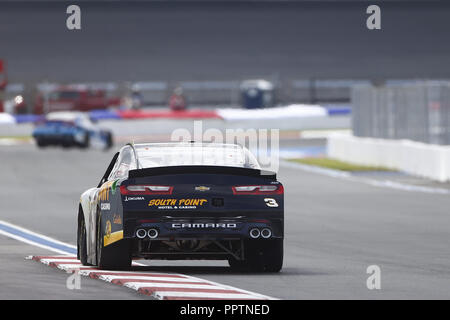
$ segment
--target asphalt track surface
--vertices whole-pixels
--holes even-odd
[[[70,2],[0,2],[0,23],[1,57],[7,61],[11,82],[59,81],[216,80],[268,77],[285,79],[330,78],[449,78],[450,44],[448,40],[450,3],[446,1],[398,2],[382,2],[382,31],[369,31],[366,27],[366,1],[346,1],[259,2],[239,3],[226,1],[213,3],[185,1],[179,2],[82,2],[82,31],[70,31],[66,29],[66,9]]]
[[[449,196],[395,190],[370,186],[359,182],[343,180],[290,168],[282,167],[278,177],[285,184],[286,220],[285,265],[280,274],[246,274],[232,273],[223,262],[149,262],[149,270],[161,272],[178,272],[283,299],[323,299],[340,298],[344,299],[421,298],[450,298],[450,248],[448,244],[450,225]],[[0,186],[0,219],[75,245],[77,204],[82,191],[97,184],[113,152],[49,149],[42,151],[31,145],[0,147],[2,182]],[[82,298],[141,299],[145,298],[128,289],[89,279],[82,278],[82,291],[70,291],[65,288],[66,274],[32,261],[25,261],[24,257],[30,254],[46,254],[50,252],[4,237],[0,235],[0,298],[49,298],[73,299]],[[367,290],[366,285],[366,267],[375,264],[380,266],[382,273],[381,290]]]

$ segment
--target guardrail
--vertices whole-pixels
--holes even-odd
[[[409,174],[426,178],[442,182],[446,182],[450,181],[450,146],[444,146],[428,144],[409,140],[394,140],[356,137],[335,134],[330,136],[328,139],[327,155],[331,158],[352,163],[364,165],[385,167],[405,172]]]

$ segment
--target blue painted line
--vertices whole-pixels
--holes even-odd
[[[122,119],[116,111],[106,110],[94,110],[89,112],[89,116],[91,119],[92,120],[96,121],[108,119]]]
[[[41,115],[35,115],[27,114],[29,115],[24,114],[26,115],[14,115],[14,116],[16,123],[26,123],[33,122],[33,123],[41,121],[45,119],[45,117]]]
[[[329,107],[331,108],[327,108],[327,111],[329,116],[340,115],[344,115],[351,114],[351,108],[349,107]]]
[[[68,253],[69,254],[77,254],[77,250],[74,248],[58,243],[56,243],[50,240],[40,237],[36,235],[30,234],[21,230],[5,225],[4,224],[0,222],[0,230],[2,230],[9,233],[23,238],[41,245],[45,245],[45,246],[63,251]]]

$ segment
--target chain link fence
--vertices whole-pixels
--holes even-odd
[[[450,145],[450,81],[427,81],[405,82],[389,81],[382,85],[359,85],[353,87],[351,97],[353,107],[352,112],[352,123],[354,136],[390,139],[408,139],[428,143],[446,145]]]

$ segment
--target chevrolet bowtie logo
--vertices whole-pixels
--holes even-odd
[[[195,187],[195,190],[198,191],[206,191],[210,190],[210,187],[202,186],[199,186]]]

